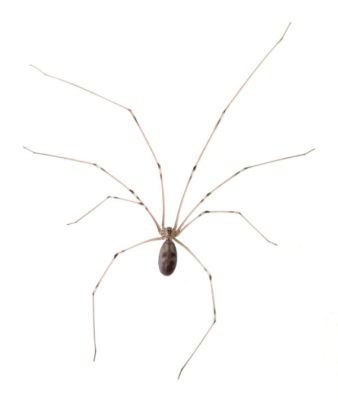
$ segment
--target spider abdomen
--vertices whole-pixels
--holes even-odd
[[[177,252],[176,247],[174,243],[171,239],[166,239],[163,244],[160,250],[159,255],[159,260],[158,262],[160,271],[163,275],[167,276],[171,275],[174,271],[176,267],[177,261]]]

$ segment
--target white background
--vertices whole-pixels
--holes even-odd
[[[159,399],[336,399],[338,394],[338,293],[336,184],[337,180],[337,15],[334,1],[37,1],[3,1],[0,12],[1,56],[1,148],[1,288],[0,395],[2,399]],[[210,189],[241,167],[270,159],[300,153],[316,146],[317,150],[305,157],[247,171],[209,198],[202,210],[240,210],[279,247],[269,245],[236,215],[203,216],[180,237],[196,253],[213,274],[218,317],[216,325],[177,383],[179,369],[212,320],[211,302],[207,276],[191,256],[179,247],[177,272],[169,278],[163,277],[156,266],[160,242],[145,245],[119,256],[97,294],[97,363],[92,363],[91,291],[114,252],[157,234],[147,214],[136,205],[111,201],[76,225],[65,226],[109,194],[128,197],[127,191],[93,167],[31,154],[22,149],[22,144],[41,151],[97,162],[132,186],[160,219],[160,192],[157,172],[152,158],[129,113],[76,89],[46,77],[28,66],[31,62],[50,73],[79,83],[134,109],[163,167],[167,194],[167,225],[172,224],[185,182],[222,109],[265,52],[276,42],[290,20],[293,24],[285,38],[229,110],[199,166],[185,202],[184,213]]]

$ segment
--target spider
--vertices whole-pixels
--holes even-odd
[[[160,180],[162,201],[162,214],[161,225],[137,193],[121,180],[96,163],[69,157],[34,151],[24,146],[24,148],[34,154],[57,158],[90,165],[108,175],[122,186],[133,196],[135,200],[109,195],[79,218],[67,225],[76,224],[95,210],[108,200],[116,200],[133,203],[142,206],[155,225],[158,232],[157,236],[132,245],[115,253],[96,284],[92,293],[92,307],[94,354],[93,361],[95,361],[97,352],[95,314],[95,295],[107,273],[118,256],[134,248],[153,241],[164,241],[160,249],[158,261],[159,269],[163,275],[168,276],[174,272],[177,264],[177,251],[175,242],[191,255],[205,272],[209,281],[212,304],[212,321],[208,328],[179,371],[178,380],[187,365],[206,338],[216,322],[216,308],[212,277],[210,272],[190,248],[178,239],[179,235],[199,218],[205,215],[213,213],[236,214],[270,244],[278,245],[271,241],[244,215],[240,211],[232,210],[206,210],[191,218],[193,214],[206,199],[210,197],[213,193],[235,177],[249,169],[258,167],[285,160],[304,156],[316,149],[313,148],[306,152],[262,162],[246,166],[232,174],[211,190],[200,200],[196,204],[184,218],[180,219],[183,203],[190,184],[200,161],[223,118],[231,105],[255,73],[283,39],[291,24],[289,23],[279,40],[270,48],[244,81],[221,113],[192,169],[184,189],[178,208],[175,221],[172,226],[165,226],[165,212],[166,208],[165,199],[164,183],[161,165],[148,139],[132,109],[77,84],[47,73],[33,65],[29,65],[48,77],[66,83],[98,97],[128,112],[136,124],[156,164]]]

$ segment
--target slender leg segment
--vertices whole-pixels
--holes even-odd
[[[95,312],[95,295],[99,286],[108,272],[111,266],[117,257],[121,254],[133,248],[140,246],[140,245],[154,241],[160,240],[163,238],[161,237],[155,237],[157,238],[152,238],[138,243],[120,251],[116,253],[104,271],[98,282],[96,284],[92,293],[92,307],[93,329],[94,352],[93,361],[95,361],[97,352],[96,337],[96,333]]]
[[[96,163],[91,162],[72,158],[68,157],[51,154],[39,152],[34,151],[24,146],[23,147],[24,149],[34,154],[40,155],[57,158],[71,161],[89,165],[93,166],[97,168],[109,176],[116,181],[126,189],[136,198],[140,205],[142,205],[148,213],[154,222],[156,226],[158,231],[160,232],[160,226],[154,216],[136,193],[126,185],[126,184],[99,165]]]
[[[77,223],[90,214],[102,205],[108,200],[112,199],[125,201],[127,202],[134,203],[138,205],[143,205],[143,203],[139,201],[136,201],[128,199],[109,195],[105,197],[105,199],[100,202],[95,206],[88,211],[76,220],[66,224],[69,225],[75,224]]]
[[[282,36],[275,44],[265,55],[251,72],[249,75],[239,88],[235,94],[231,99],[222,112],[215,125],[193,168],[186,185],[178,208],[174,229],[176,229],[178,225],[179,221],[180,214],[185,196],[191,181],[198,165],[205,151],[222,120],[231,105],[255,73],[273,51],[280,43],[283,39],[291,24],[290,22],[286,28]]]
[[[252,168],[253,168],[266,165],[273,163],[290,159],[304,156],[315,150],[313,147],[312,149],[304,153],[289,156],[276,159],[247,166],[239,170],[223,181],[213,189],[204,196],[194,207],[183,220],[178,229],[181,230],[184,225],[188,219],[197,208],[212,194],[226,183],[243,172]]]
[[[165,198],[163,176],[161,166],[150,143],[132,109],[112,100],[93,91],[85,88],[77,84],[61,78],[55,76],[47,73],[42,70],[34,65],[29,65],[47,77],[57,80],[70,85],[74,87],[78,88],[86,92],[96,96],[121,108],[129,112],[135,122],[145,141],[156,163],[159,173],[160,181],[161,185],[162,203],[162,229],[165,225]]]
[[[212,276],[208,270],[191,250],[184,244],[180,241],[178,239],[174,238],[173,240],[175,241],[184,248],[187,252],[191,254],[200,265],[206,273],[208,276],[210,284],[211,295],[212,299],[213,315],[213,319],[211,324],[202,338],[191,354],[185,362],[181,368],[178,375],[178,379],[179,379],[184,369],[187,365],[198,349],[206,338],[209,333],[216,322],[216,312],[215,299],[213,286],[212,281]]]
[[[277,246],[277,243],[274,242],[270,240],[253,224],[239,211],[213,211],[205,210],[198,215],[185,225],[182,228],[180,232],[184,230],[195,221],[202,216],[208,214],[234,214],[238,215],[246,222],[262,237],[269,243],[274,245]]]

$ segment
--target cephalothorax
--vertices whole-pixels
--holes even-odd
[[[78,222],[91,213],[108,200],[118,200],[136,204],[144,208],[156,226],[157,236],[137,243],[115,253],[113,257],[93,289],[92,296],[93,329],[94,349],[94,361],[97,353],[95,319],[95,298],[96,292],[111,266],[119,255],[131,249],[147,243],[162,240],[164,241],[160,249],[158,262],[160,271],[163,275],[169,276],[174,272],[177,262],[177,251],[175,243],[185,249],[197,262],[207,274],[210,286],[212,305],[212,320],[208,328],[179,371],[178,378],[209,333],[216,321],[216,310],[214,293],[211,273],[191,250],[177,238],[181,233],[201,216],[209,214],[236,214],[270,244],[276,245],[251,223],[240,211],[232,210],[205,210],[194,216],[193,215],[197,208],[217,190],[232,179],[249,169],[285,160],[305,156],[315,149],[312,149],[306,152],[262,162],[244,167],[232,174],[211,190],[206,193],[187,214],[184,218],[180,219],[183,204],[188,188],[200,161],[208,145],[225,114],[233,102],[260,66],[282,40],[289,28],[289,24],[281,37],[275,44],[264,56],[248,76],[221,113],[208,139],[192,169],[182,195],[178,208],[174,225],[166,228],[165,221],[165,195],[162,170],[161,166],[150,143],[132,109],[90,90],[64,79],[46,73],[36,67],[32,66],[46,76],[63,82],[92,94],[128,112],[136,124],[146,143],[154,159],[160,178],[162,201],[162,218],[160,224],[148,207],[141,199],[139,195],[120,179],[115,176],[97,163],[53,154],[38,152],[25,147],[25,149],[35,154],[58,158],[84,164],[91,165],[109,176],[123,187],[132,195],[133,199],[114,196],[110,195],[106,197],[82,216],[68,225]]]

